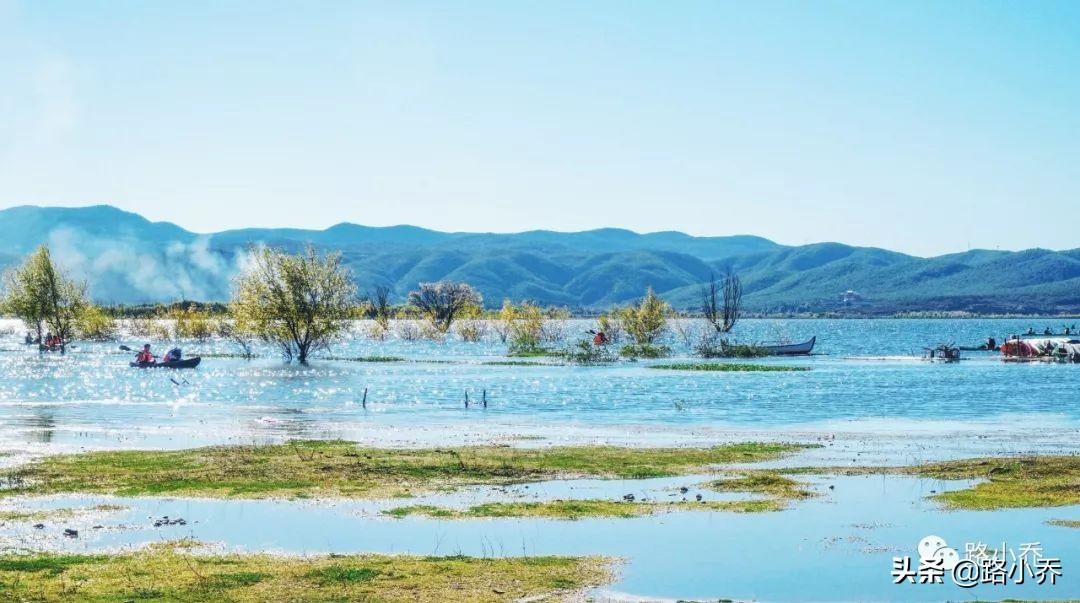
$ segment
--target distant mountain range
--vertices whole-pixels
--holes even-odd
[[[787,247],[757,236],[695,237],[677,232],[641,234],[616,228],[570,233],[536,231],[508,234],[439,232],[411,226],[371,227],[342,223],[324,230],[278,229],[241,229],[201,235],[167,222],[151,222],[138,215],[107,206],[68,208],[21,206],[0,211],[0,267],[9,265],[47,241],[58,259],[72,274],[88,280],[94,299],[105,304],[228,299],[230,283],[253,244],[296,250],[310,243],[322,250],[341,251],[362,291],[387,284],[400,301],[417,283],[445,279],[468,282],[481,291],[488,305],[498,306],[505,297],[591,310],[633,301],[650,286],[678,308],[696,308],[701,284],[711,275],[732,268],[743,278],[747,309],[769,312],[847,311],[871,314],[921,310],[936,311],[962,310],[986,313],[1080,313],[1080,249],[1061,251],[1033,249],[1018,252],[977,250],[925,259],[877,248],[854,247],[835,242]]]

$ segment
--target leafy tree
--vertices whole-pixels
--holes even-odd
[[[418,290],[409,293],[409,304],[419,310],[420,314],[426,318],[438,333],[446,333],[455,319],[472,308],[480,307],[482,303],[482,297],[469,284],[447,281],[442,281],[434,283],[421,283]]]
[[[9,271],[5,276],[5,295],[2,304],[7,310],[18,317],[40,337],[45,328],[61,339],[61,352],[65,352],[68,341],[75,335],[80,317],[88,306],[85,284],[70,280],[53,261],[48,245],[42,245],[25,260],[23,264]]]
[[[230,309],[236,326],[266,342],[280,347],[285,357],[305,363],[312,352],[327,348],[348,326],[348,320],[354,305],[356,290],[349,271],[342,266],[339,253],[321,256],[310,245],[304,252],[293,255],[269,248],[253,251],[250,266],[237,277]]]
[[[671,306],[655,295],[650,286],[641,302],[635,306],[631,306],[618,310],[618,318],[623,330],[639,345],[651,344],[655,342],[666,332],[668,317],[671,313]]]

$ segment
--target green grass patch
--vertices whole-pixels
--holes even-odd
[[[927,464],[914,468],[914,472],[923,476],[942,479],[961,479],[984,478],[988,480],[971,488],[937,494],[932,497],[952,508],[971,509],[985,509],[1064,506],[1080,504],[1080,456],[1045,456],[1021,458],[983,458]]]
[[[780,365],[773,365],[742,363],[685,362],[671,363],[650,365],[649,368],[667,370],[700,371],[731,372],[797,372],[808,371],[810,367],[804,367]]]
[[[813,492],[804,488],[804,484],[777,472],[771,471],[749,471],[736,477],[726,478],[709,482],[704,486],[710,489],[723,492],[746,492],[762,494],[781,499],[795,500],[809,498],[815,496]]]
[[[319,568],[311,571],[306,576],[313,579],[323,585],[338,583],[357,583],[370,582],[380,575],[380,571],[376,569],[361,567],[352,567],[340,565],[333,565],[331,566]]]
[[[989,510],[1005,508],[1044,507],[1063,506],[1080,504],[1080,455],[1051,455],[1036,457],[979,458],[939,462],[907,467],[805,467],[782,470],[786,474],[819,474],[852,475],[888,474],[911,475],[946,480],[979,479],[986,480],[969,488],[935,494],[931,497],[951,508],[973,510]]]
[[[482,602],[511,601],[526,598],[556,598],[610,581],[610,560],[600,558],[546,557],[505,558],[427,557],[388,555],[338,555],[311,557],[236,554],[207,556],[188,553],[186,544],[166,543],[135,552],[108,555],[0,554],[0,593],[5,600],[62,601],[122,601],[152,599],[171,601],[297,601],[411,601]]]
[[[1053,519],[1046,522],[1049,523],[1047,524],[1061,527],[1076,528],[1080,528],[1080,520]]]
[[[0,496],[24,494],[37,495],[74,492],[132,495],[182,495],[230,498],[321,497],[381,498],[470,485],[491,485],[567,477],[630,478],[662,477],[709,471],[720,465],[771,460],[808,446],[794,444],[770,443],[739,443],[706,448],[626,448],[610,446],[584,446],[523,449],[504,446],[487,446],[435,449],[367,449],[345,441],[294,441],[283,444],[260,446],[219,446],[173,451],[104,451],[46,457],[11,472],[5,480],[12,486],[0,492]]]
[[[398,518],[417,516],[444,519],[509,518],[539,518],[563,520],[577,520],[591,518],[633,518],[666,512],[692,511],[762,512],[779,510],[784,506],[776,500],[718,501],[689,502],[685,501],[656,503],[585,499],[530,502],[498,502],[482,504],[464,509],[453,509],[424,505],[400,507],[384,511],[386,515]]]

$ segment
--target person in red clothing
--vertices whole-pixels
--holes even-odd
[[[150,344],[144,344],[143,349],[137,354],[136,361],[138,363],[142,363],[153,364],[155,361],[155,356],[151,352],[151,348]]]
[[[597,331],[593,339],[594,345],[599,346],[605,345],[608,341],[607,337],[603,331]]]

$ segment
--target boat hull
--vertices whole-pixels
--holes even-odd
[[[147,363],[133,362],[129,365],[133,368],[172,368],[176,369],[193,368],[197,367],[201,361],[201,357],[195,357],[187,358],[177,361],[169,362]]]
[[[798,355],[807,355],[811,353],[816,343],[816,335],[809,340],[805,342],[793,344],[773,345],[769,345],[761,346],[771,355],[783,356]]]

